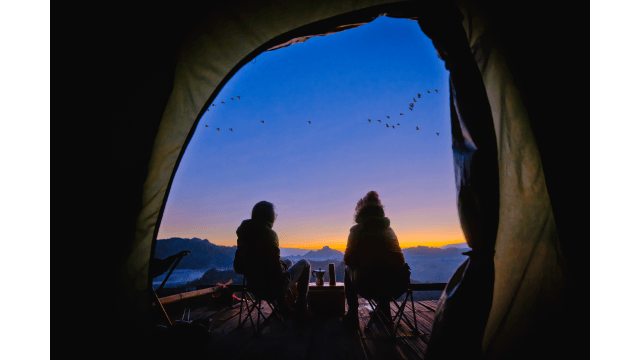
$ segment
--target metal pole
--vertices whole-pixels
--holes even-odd
[[[175,261],[169,272],[162,283],[161,284],[155,291],[158,291],[163,288],[163,287],[167,281],[171,274],[178,264],[184,255],[179,255],[177,259]]]
[[[155,300],[164,314],[169,325],[170,326],[172,326],[171,320],[170,319],[164,308],[161,303],[154,290],[150,288],[151,292],[153,292],[153,293]]]

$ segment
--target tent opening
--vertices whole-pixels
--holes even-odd
[[[371,190],[377,191],[412,272],[412,281],[423,283],[446,283],[466,257],[462,253],[467,248],[457,214],[452,150],[448,73],[430,41],[415,21],[382,16],[367,24],[327,36],[309,38],[303,42],[262,53],[239,69],[224,85],[201,117],[175,174],[159,227],[153,257],[162,259],[183,250],[192,251],[176,267],[158,295],[168,295],[193,290],[200,285],[243,281],[232,269],[239,223],[250,217],[252,206],[263,199],[275,203],[278,218],[273,228],[279,236],[282,258],[299,259],[310,251],[323,250],[328,255],[312,259],[319,266],[330,260],[341,261],[350,227],[354,224],[353,214],[356,202]],[[416,299],[439,299],[440,291],[415,293]],[[157,289],[169,273],[153,278],[153,288]]]

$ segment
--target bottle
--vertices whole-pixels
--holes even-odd
[[[336,284],[335,269],[335,265],[332,263],[330,263],[329,266],[329,284],[335,286]]]

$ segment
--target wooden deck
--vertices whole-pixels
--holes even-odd
[[[415,301],[417,321],[420,335],[413,334],[405,322],[401,321],[396,338],[391,338],[384,330],[378,321],[374,321],[370,330],[363,329],[369,320],[369,306],[364,299],[360,299],[359,313],[360,329],[350,329],[342,326],[340,316],[330,317],[314,316],[308,321],[301,324],[292,319],[286,319],[284,324],[275,318],[271,318],[264,324],[261,335],[256,335],[248,319],[242,328],[238,329],[238,315],[240,304],[217,311],[205,307],[191,311],[190,319],[208,318],[212,319],[209,327],[211,339],[201,358],[223,359],[343,359],[423,359],[431,331],[437,301]],[[410,300],[403,312],[413,321]],[[264,303],[263,310],[268,316],[272,310]],[[181,316],[171,316],[172,321],[179,320]],[[398,310],[392,303],[392,315]],[[253,321],[257,319],[257,312],[253,311]],[[246,306],[243,310],[243,319],[247,312]]]

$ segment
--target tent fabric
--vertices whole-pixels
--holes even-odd
[[[505,61],[501,45],[493,39],[486,18],[475,3],[459,0],[456,4],[464,16],[463,23],[472,52],[482,77],[490,106],[497,143],[499,202],[499,219],[495,243],[493,299],[482,342],[484,355],[488,358],[510,358],[535,327],[531,326],[547,319],[558,310],[564,284],[564,260],[560,249],[538,149],[521,96]],[[148,268],[163,209],[176,168],[201,115],[222,86],[248,57],[301,36],[315,35],[310,33],[284,38],[297,29],[319,21],[343,16],[345,25],[363,23],[349,16],[350,12],[380,5],[394,5],[394,1],[289,1],[273,3],[254,1],[228,6],[210,15],[184,42],[178,56],[173,88],[162,117],[154,144],[143,189],[142,210],[138,218],[136,234],[127,262],[128,291],[126,295],[144,316],[148,316],[150,308]]]
[[[500,203],[498,232],[496,239],[494,263],[495,277],[493,301],[483,340],[483,354],[489,358],[513,358],[528,337],[530,343],[539,336],[533,333],[558,312],[562,304],[565,275],[565,266],[556,231],[555,224],[539,153],[521,97],[504,59],[501,48],[485,30],[488,25],[485,18],[471,7],[464,10],[465,18],[463,24],[469,36],[470,45],[483,78],[492,112],[498,144]]]
[[[452,3],[447,6],[437,6],[438,14],[425,12],[418,21],[422,30],[432,40],[440,58],[444,60],[446,68],[450,71],[450,94],[452,141],[458,210],[461,227],[471,251],[466,253],[469,257],[459,268],[448,283],[438,303],[425,359],[456,358],[479,358],[482,353],[482,339],[492,303],[494,279],[494,251],[498,222],[499,203],[497,147],[492,115],[483,80],[469,46],[467,35],[461,23],[464,17]]]

